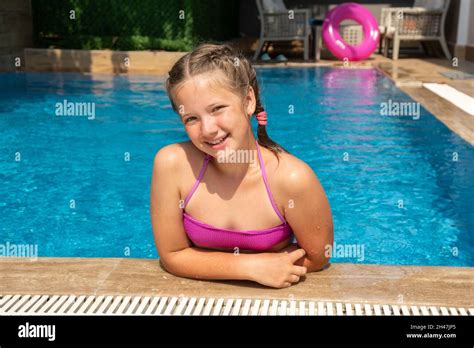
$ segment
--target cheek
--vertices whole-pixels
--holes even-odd
[[[191,140],[195,140],[197,141],[199,137],[200,133],[200,128],[197,126],[190,126],[186,127],[185,125],[185,130],[188,135],[188,136]]]
[[[242,113],[238,116],[236,128],[238,128],[241,133],[244,134],[248,132],[249,127],[251,127],[249,118],[246,114]]]
[[[235,109],[225,114],[225,117],[226,123],[234,128],[240,128],[244,129],[246,126],[248,122],[247,123],[247,118],[244,110],[239,109]]]

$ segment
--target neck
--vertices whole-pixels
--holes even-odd
[[[232,179],[243,179],[245,176],[250,175],[260,170],[256,141],[253,136],[252,136],[244,146],[236,150],[224,150],[217,155],[219,156],[211,158],[210,164],[223,176]]]

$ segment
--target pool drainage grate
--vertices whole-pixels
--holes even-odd
[[[303,300],[263,299],[201,298],[196,297],[172,296],[155,297],[149,296],[85,296],[63,295],[0,295],[0,315],[142,315],[274,315],[373,315],[377,316],[392,315],[407,315],[411,316],[428,315],[474,315],[474,308],[399,305],[383,304],[369,304],[307,301]]]

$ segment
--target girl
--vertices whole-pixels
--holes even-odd
[[[298,282],[306,273],[320,270],[327,264],[329,257],[325,252],[325,247],[333,244],[333,225],[329,204],[324,191],[312,169],[302,161],[287,152],[268,137],[266,130],[267,116],[261,103],[256,73],[247,59],[227,45],[204,44],[179,59],[169,73],[166,88],[174,110],[179,114],[190,141],[164,146],[155,156],[151,189],[151,215],[155,241],[162,265],[169,272],[178,276],[200,279],[243,279],[278,288],[287,287]],[[258,142],[253,135],[250,119],[255,113],[258,123]],[[299,244],[291,244],[294,236]]]

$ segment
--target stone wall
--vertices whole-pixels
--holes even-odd
[[[25,65],[26,71],[33,71],[40,72],[44,71],[55,72],[107,73],[108,74],[117,73],[140,74],[166,75],[175,62],[187,52],[145,51],[123,51],[101,50],[78,50],[56,49],[34,49],[28,48],[24,50]]]

